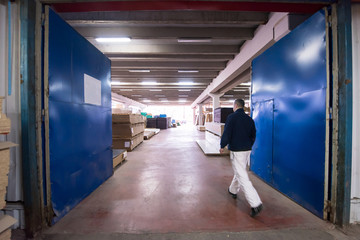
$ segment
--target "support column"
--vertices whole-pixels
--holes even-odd
[[[203,104],[198,104],[199,119],[199,124],[200,126],[204,124],[202,124],[203,122],[204,117],[203,108]]]
[[[339,0],[337,6],[337,13],[338,29],[337,33],[338,39],[338,78],[339,90],[338,94],[339,104],[339,131],[338,139],[339,143],[338,148],[338,162],[337,166],[338,170],[337,180],[338,186],[337,192],[336,219],[336,223],[341,226],[348,225],[350,220],[351,167],[352,143],[352,63],[352,45],[351,22],[351,0]]]
[[[223,93],[219,94],[215,94],[212,93],[208,95],[211,96],[213,101],[213,116],[212,120],[213,118],[212,122],[214,122],[214,115],[215,109],[221,106],[220,101],[220,97],[224,95]]]
[[[352,79],[352,45],[351,22],[351,1],[347,0],[339,0],[338,3],[333,5],[332,14],[333,46],[333,82],[334,88],[333,113],[334,117],[333,124],[333,159],[332,163],[333,167],[332,176],[332,192],[331,201],[332,211],[331,220],[338,225],[343,226],[348,225],[350,220],[351,175],[352,139],[352,90],[353,86]]]
[[[38,130],[42,126],[37,123],[37,111],[38,111],[36,98],[38,93],[36,89],[38,73],[36,69],[37,61],[35,33],[37,19],[36,12],[37,5],[35,0],[20,0],[20,7],[21,35],[20,43],[21,47],[20,63],[21,81],[21,118],[22,140],[22,158],[23,164],[22,168],[25,217],[26,233],[28,237],[32,237],[36,232],[40,230],[43,225],[43,214],[41,193],[43,190],[41,186],[42,180],[40,176],[42,175],[42,168],[37,164],[43,160],[39,159],[40,147],[37,140],[42,137],[37,134]]]

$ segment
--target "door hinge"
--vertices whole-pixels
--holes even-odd
[[[332,25],[332,17],[333,16],[329,15],[327,17],[328,26],[331,27]]]
[[[41,15],[41,25],[44,26],[45,24],[45,15],[43,12]]]
[[[45,120],[45,109],[43,109],[41,110],[41,114],[42,122],[46,121]]]
[[[331,119],[332,121],[333,117],[333,109],[331,106],[329,109],[329,119]]]
[[[330,214],[332,213],[332,208],[331,201],[330,200],[326,200],[325,203],[324,208],[324,212],[326,212]]]

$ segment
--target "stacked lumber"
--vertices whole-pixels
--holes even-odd
[[[0,240],[10,240],[11,238],[11,226],[15,224],[16,223],[16,219],[12,217],[7,215],[2,215],[4,216],[0,216]]]
[[[154,128],[146,128],[144,132],[144,140],[148,140],[152,137],[160,132],[160,129]]]
[[[8,175],[10,163],[10,148],[18,145],[11,142],[5,142],[1,141],[0,144],[0,209],[5,208],[6,203],[5,199],[6,197],[6,193],[8,182]],[[13,217],[5,215],[0,215],[0,240],[11,240],[11,226],[17,222]],[[0,96],[0,134],[9,134],[11,126],[11,121],[7,117],[2,111],[2,103],[4,98]]]
[[[143,142],[144,134],[144,129],[145,129],[144,125],[145,119],[142,115],[138,114],[112,114],[113,144],[113,149],[125,149],[128,151],[132,151],[136,147]]]
[[[10,132],[11,126],[11,122],[9,118],[4,114],[3,115],[2,109],[3,101],[4,97],[0,97],[0,134],[8,134]]]
[[[113,168],[117,168],[116,167],[124,162],[127,156],[127,151],[123,149],[113,149]]]

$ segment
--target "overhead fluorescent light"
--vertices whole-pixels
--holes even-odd
[[[235,95],[225,95],[222,97],[233,97]]]
[[[192,90],[179,90],[177,91],[184,92],[190,92]]]
[[[132,92],[134,90],[130,89],[120,89],[120,91],[128,92]]]
[[[178,73],[197,73],[200,71],[196,70],[178,70]]]
[[[151,102],[151,100],[143,100],[143,102]]]
[[[179,99],[178,102],[186,102],[188,100],[184,99]]]
[[[136,69],[132,70],[128,70],[129,72],[134,73],[149,73],[150,71],[151,70],[143,69]]]
[[[121,82],[111,82],[111,85],[121,85]]]
[[[210,38],[180,38],[176,40],[179,42],[177,43],[208,43],[212,41],[212,39]]]
[[[118,38],[95,38],[96,41],[100,43],[123,43],[130,42],[131,40],[131,38],[127,37],[120,37]]]
[[[251,82],[245,82],[243,83],[239,84],[242,86],[251,86]]]
[[[179,82],[176,84],[181,85],[194,85],[194,82],[189,82],[191,81],[187,82]]]
[[[246,89],[235,89],[232,91],[237,92],[247,92],[250,90]]]
[[[161,102],[168,102],[168,100],[161,100]]]
[[[156,85],[159,83],[155,82],[150,82],[144,81],[140,84],[145,85]]]
[[[159,89],[151,89],[148,91],[157,92],[161,92],[163,90]]]
[[[179,95],[179,97],[188,97],[188,95]]]
[[[130,95],[133,97],[141,97],[143,95]]]

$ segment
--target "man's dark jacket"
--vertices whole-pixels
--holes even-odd
[[[247,151],[251,150],[253,144],[254,144],[256,136],[256,130],[255,125],[253,119],[246,114],[242,108],[240,108],[235,112],[229,115],[226,121],[224,130],[223,134],[221,138],[221,148],[224,148],[227,144],[229,150],[234,151]]]

